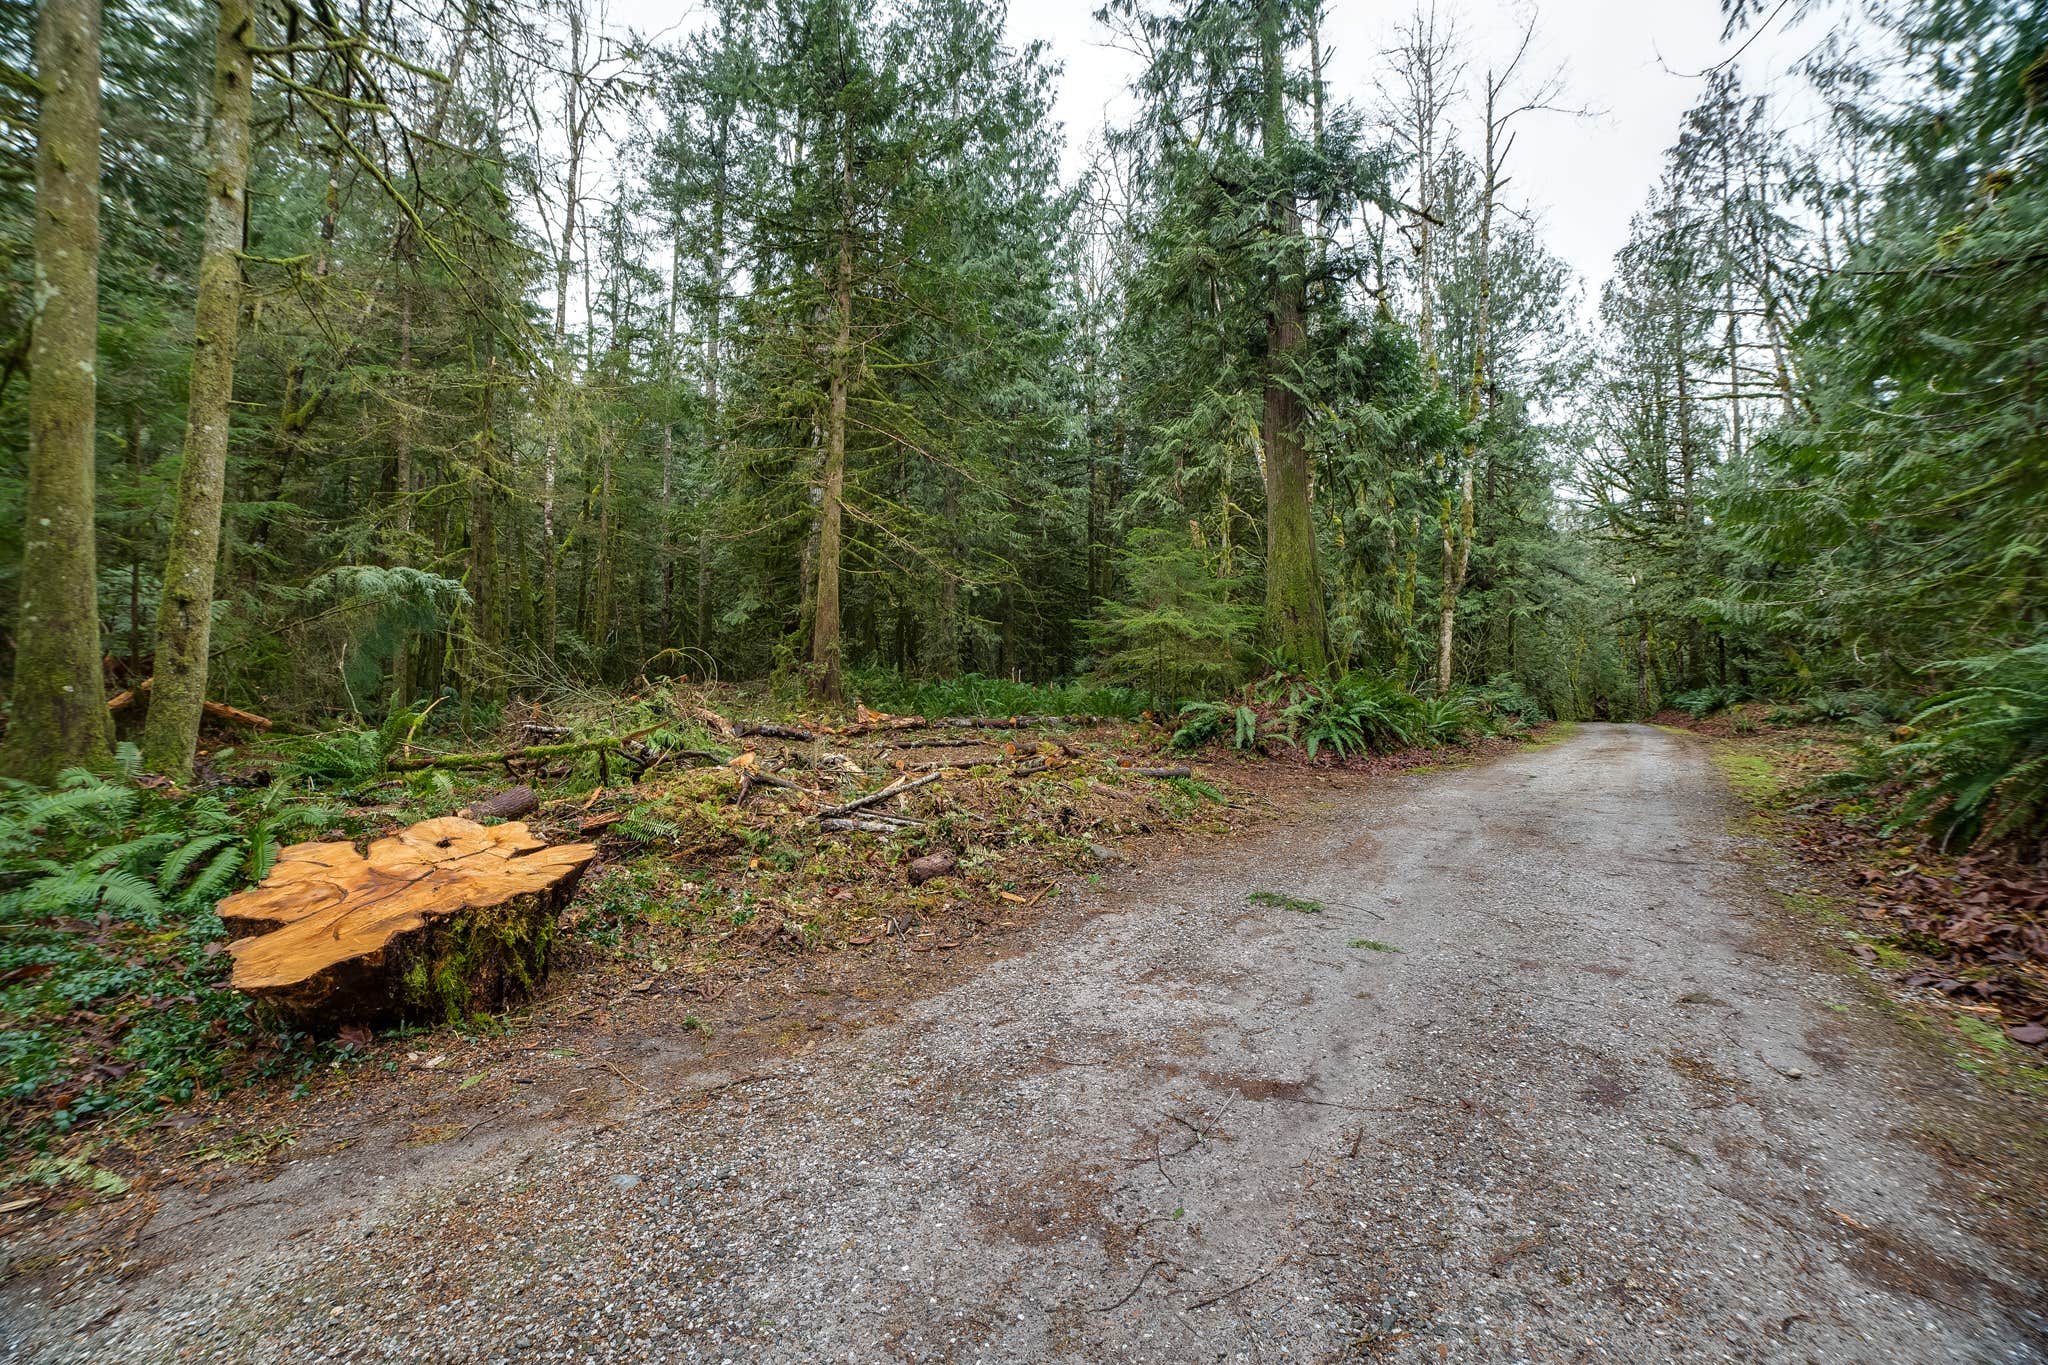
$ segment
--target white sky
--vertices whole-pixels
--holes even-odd
[[[1704,82],[1679,73],[1697,73],[1729,56],[1741,43],[1722,44],[1719,0],[1436,0],[1440,19],[1454,20],[1469,53],[1468,87],[1476,89],[1488,60],[1505,61],[1534,10],[1538,43],[1523,70],[1540,77],[1563,67],[1567,87],[1561,103],[1601,110],[1592,118],[1537,113],[1522,121],[1510,168],[1509,199],[1534,207],[1549,247],[1577,269],[1592,304],[1677,132],[1681,115],[1696,99]],[[1065,68],[1056,112],[1067,130],[1069,177],[1085,168],[1086,143],[1108,114],[1128,113],[1126,89],[1137,70],[1135,58],[1103,45],[1107,34],[1092,19],[1100,0],[1011,0],[1010,31],[1015,41],[1044,40]],[[1372,110],[1383,53],[1418,0],[1328,0],[1325,45],[1330,97]],[[1783,74],[1812,42],[1808,35],[1772,28],[1750,45],[1738,64],[1750,93],[1803,84]],[[1460,122],[1468,132],[1478,121],[1467,112]]]
[[[1572,265],[1585,284],[1589,312],[1628,233],[1630,216],[1643,204],[1684,112],[1703,87],[1696,74],[1730,56],[1743,42],[1722,44],[1719,0],[1435,0],[1440,17],[1455,22],[1468,51],[1468,87],[1476,87],[1489,61],[1505,60],[1533,11],[1538,41],[1523,69],[1538,78],[1562,68],[1567,87],[1560,102],[1600,111],[1588,118],[1536,113],[1520,123],[1509,174],[1508,200],[1534,209],[1549,247]],[[1108,116],[1129,111],[1127,88],[1137,69],[1136,58],[1109,47],[1093,15],[1101,0],[1009,0],[1012,41],[1044,40],[1063,67],[1056,110],[1067,138],[1066,174],[1071,180],[1085,169],[1087,147]],[[1325,68],[1333,99],[1370,110],[1393,30],[1422,0],[1328,0]],[[1784,74],[1814,41],[1810,34],[1784,30],[1782,19],[1748,45],[1738,63],[1749,93],[1801,91],[1804,82]],[[674,0],[609,0],[604,26],[672,37],[695,26],[703,12]],[[1475,121],[1468,109],[1459,122],[1468,136]],[[1793,95],[1789,102],[1802,112],[1811,102]]]

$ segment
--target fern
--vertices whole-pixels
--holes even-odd
[[[1926,822],[1950,845],[1967,846],[1979,840],[2036,837],[2048,830],[2048,641],[2000,654],[1948,664],[1970,681],[1937,697],[1911,719],[1912,728],[1921,732],[1886,752],[1891,767],[1913,790],[1899,809],[1903,818]]]
[[[162,861],[158,869],[156,879],[158,885],[165,893],[174,893],[189,871],[202,857],[238,842],[232,834],[220,833],[197,837],[184,843]]]
[[[42,826],[79,826],[91,820],[105,826],[119,824],[135,806],[136,790],[104,781],[89,773],[73,770],[60,775],[58,788],[30,799],[19,812],[20,823],[31,828]]]
[[[178,897],[179,908],[193,909],[212,906],[234,886],[245,861],[244,849],[232,846],[221,849]],[[261,871],[251,867],[252,880],[260,877],[267,868],[267,862]]]

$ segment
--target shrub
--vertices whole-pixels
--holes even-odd
[[[1472,694],[1475,701],[1487,716],[1495,718],[1511,718],[1526,726],[1535,726],[1549,718],[1542,706],[1517,678],[1499,676]]]
[[[1455,691],[1418,699],[1418,737],[1421,742],[1434,746],[1458,744],[1469,736],[1487,733],[1487,729],[1479,704],[1470,694]]]
[[[1180,710],[1182,722],[1172,737],[1173,747],[1190,750],[1229,734],[1232,749],[1242,751],[1262,748],[1263,733],[1259,715],[1250,705],[1197,701],[1186,703]]]
[[[1157,530],[1136,531],[1119,565],[1127,589],[1122,601],[1102,604],[1090,628],[1103,653],[1094,671],[1105,681],[1130,684],[1169,699],[1214,695],[1233,685],[1243,675],[1240,661],[1257,621],[1257,609],[1241,601],[1238,583],[1217,573],[1205,552],[1174,533]]]
[[[53,791],[0,782],[0,1132],[31,1141],[109,1111],[146,1110],[222,1082],[233,1059],[228,1039],[253,1027],[244,996],[224,989],[217,900],[266,871],[282,839],[334,822],[338,809],[302,801],[280,782],[233,809],[217,794],[175,801],[82,771],[62,773]]]
[[[1977,841],[2039,837],[2048,831],[2048,640],[2027,647],[1947,665],[1967,680],[1937,697],[1910,720],[1914,735],[1886,751],[1887,764],[1912,789],[1899,810],[1904,818],[1927,822],[1949,846],[1967,846]]]
[[[879,710],[928,716],[1066,714],[1086,714],[1137,720],[1146,710],[1160,710],[1155,697],[1123,686],[1062,682],[1031,684],[977,674],[967,674],[945,679],[908,679],[886,669],[856,669],[849,677],[849,692]]]

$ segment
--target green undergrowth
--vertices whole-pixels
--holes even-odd
[[[1189,701],[1180,707],[1173,745],[1188,751],[1214,743],[1242,752],[1266,753],[1281,747],[1299,750],[1311,761],[1324,754],[1336,759],[1422,747],[1446,747],[1497,734],[1523,734],[1543,716],[1520,688],[1504,683],[1480,690],[1461,689],[1442,694],[1417,694],[1393,679],[1366,673],[1352,673],[1330,678],[1312,678],[1283,672],[1256,679],[1227,699]]]
[[[132,754],[124,754],[123,772],[113,778],[66,772],[52,791],[0,784],[0,1138],[18,1156],[49,1151],[83,1128],[118,1127],[258,1077],[307,1074],[321,1059],[302,1037],[265,1025],[243,996],[224,987],[228,964],[216,901],[261,877],[284,841],[351,830],[341,808],[283,784],[175,796],[135,783]]]
[[[1232,794],[1214,779],[1137,777],[1118,763],[1155,761],[1161,731],[987,731],[991,763],[955,771],[907,796],[901,810],[924,822],[892,836],[822,832],[804,821],[814,803],[762,785],[737,804],[740,771],[722,761],[759,746],[764,764],[817,789],[849,795],[894,779],[899,758],[873,736],[823,736],[817,743],[733,737],[700,713],[825,729],[855,717],[777,701],[767,690],[655,684],[632,696],[575,693],[489,717],[431,703],[402,711],[380,725],[213,749],[190,790],[142,780],[131,748],[113,775],[67,774],[53,791],[0,784],[0,1137],[9,1153],[0,1180],[59,1181],[90,1195],[105,1151],[173,1107],[214,1101],[252,1085],[293,1088],[369,1046],[358,1030],[341,1043],[313,1040],[268,1017],[226,984],[231,960],[215,904],[261,879],[284,844],[307,839],[365,840],[427,818],[448,815],[516,781],[535,786],[543,808],[529,819],[545,839],[573,839],[585,821],[602,816],[604,854],[558,925],[473,923],[400,969],[405,1035],[436,1028],[477,1034],[509,1026],[494,1010],[537,986],[544,971],[700,972],[776,954],[845,950],[910,924],[912,934],[963,935],[1052,895],[1053,876],[1099,871],[1102,845],[1153,832],[1222,829]],[[1089,689],[1025,689],[969,678],[947,699],[928,692],[874,693],[870,706],[950,712],[1097,714],[1137,711],[1140,699]],[[623,735],[659,761],[644,774],[580,751],[506,773],[503,764],[404,772],[392,761],[516,749],[530,733],[557,743]],[[942,848],[958,852],[957,874],[911,888],[906,862]],[[1045,770],[1017,776],[1019,757],[1046,760]]]
[[[1137,721],[1146,711],[1160,712],[1167,708],[1156,697],[1130,688],[1077,682],[1030,684],[972,673],[945,679],[907,678],[890,670],[857,669],[848,674],[848,693],[876,711],[932,717],[1039,715],[1087,715]]]

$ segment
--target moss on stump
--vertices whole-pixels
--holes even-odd
[[[488,827],[453,817],[425,821],[358,852],[350,842],[304,843],[288,847],[260,886],[223,901],[218,912],[234,941],[232,984],[301,1028],[324,1031],[344,1025],[456,1019],[525,996],[543,980],[559,916],[596,849],[587,843],[549,847],[519,822]]]

